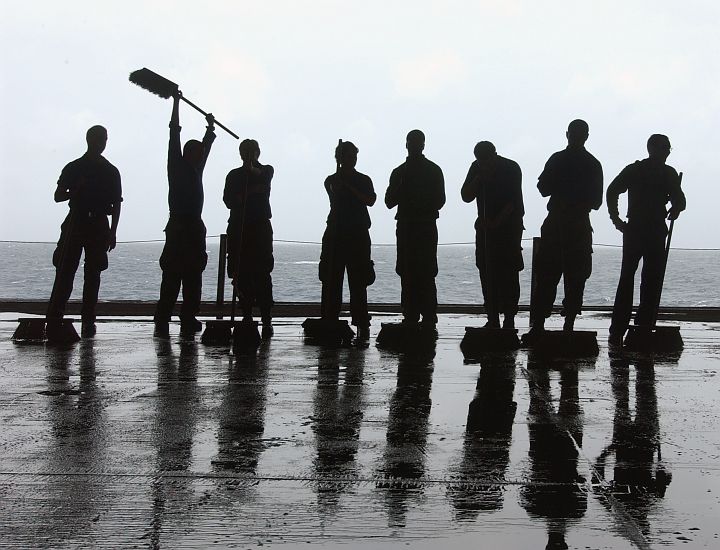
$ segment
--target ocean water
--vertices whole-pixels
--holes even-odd
[[[103,273],[100,300],[128,300],[153,301],[158,299],[161,274],[158,262],[163,243],[120,243],[110,255],[110,268]],[[720,291],[717,284],[720,273],[720,252],[708,251],[673,250],[670,255],[662,301],[665,306],[720,306]],[[0,243],[0,299],[45,300],[49,297],[55,271],[51,261],[54,244]],[[320,245],[275,243],[274,293],[276,301],[305,301],[318,302],[320,298],[320,283],[317,276]],[[438,248],[439,274],[437,278],[439,303],[482,304],[478,273],[474,263],[474,245],[447,245]],[[587,284],[585,294],[585,305],[612,305],[621,261],[620,248],[595,247],[592,275]],[[400,281],[394,270],[395,248],[391,246],[375,246],[372,251],[378,280],[368,290],[369,302],[396,303],[400,301]],[[209,261],[203,280],[203,300],[215,300],[216,293],[219,239],[208,238]],[[521,274],[521,304],[529,304],[531,241],[524,241],[524,255],[526,268]],[[82,286],[82,264],[76,277],[72,299],[80,299]],[[226,297],[231,296],[229,285],[226,280]],[[558,304],[562,296],[562,282],[558,292]],[[345,288],[345,300],[349,296]]]

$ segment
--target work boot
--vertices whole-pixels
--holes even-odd
[[[576,315],[574,314],[566,314],[563,326],[563,331],[566,332],[573,332],[574,330],[574,326]]]
[[[185,319],[181,319],[181,327],[180,331],[182,335],[187,336],[191,336],[198,332],[202,331],[203,326],[202,322],[194,317],[192,317]]]
[[[157,338],[164,339],[170,339],[169,328],[169,322],[156,321],[153,336]]]
[[[370,330],[369,326],[362,326],[357,328],[357,340],[364,341],[368,341],[370,338]]]
[[[535,343],[543,337],[545,332],[544,319],[538,320],[531,321],[531,325],[530,330],[521,337],[522,343],[526,345],[531,345]]]
[[[96,334],[96,325],[94,321],[90,320],[83,320],[81,327],[81,336],[84,338],[93,338]]]
[[[507,315],[507,313],[504,317],[502,328],[507,329],[515,329],[515,319],[514,315]]]
[[[271,338],[274,334],[274,329],[270,320],[262,320],[261,339],[267,339]]]

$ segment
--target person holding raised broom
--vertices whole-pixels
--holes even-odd
[[[631,318],[635,275],[641,258],[643,262],[641,277],[639,306],[635,318],[635,325],[649,330],[653,328],[663,282],[666,257],[666,238],[669,234],[665,219],[675,220],[686,207],[686,199],[680,185],[681,178],[673,167],[665,163],[671,151],[670,138],[661,134],[652,134],[647,142],[648,158],[633,163],[624,168],[608,187],[606,194],[607,208],[613,224],[623,235],[623,250],[621,270],[614,303],[610,328],[609,345],[621,346]],[[628,192],[627,221],[620,219],[618,205],[619,195]],[[668,201],[672,208],[666,210]]]
[[[169,321],[181,287],[183,291],[183,301],[180,315],[182,335],[190,336],[202,329],[202,323],[196,319],[200,307],[202,284],[202,274],[207,264],[206,241],[206,228],[202,219],[204,196],[202,175],[215,136],[213,114],[205,115],[208,125],[202,142],[188,139],[181,151],[180,139],[179,104],[182,94],[177,88],[172,94],[173,100],[167,165],[169,190],[168,194],[169,220],[165,229],[165,244],[160,259],[162,274],[160,294],[154,317],[156,337],[169,338]]]
[[[223,196],[224,203],[230,210],[227,232],[228,236],[228,257],[227,272],[232,281],[242,309],[244,320],[252,320],[252,311],[254,303],[259,307],[262,321],[262,338],[269,338],[273,333],[271,310],[273,304],[272,283],[271,273],[274,267],[273,246],[273,231],[271,223],[270,191],[274,170],[271,165],[264,165],[259,162],[260,150],[258,142],[253,139],[245,139],[240,143],[239,150],[243,165],[227,173]]]

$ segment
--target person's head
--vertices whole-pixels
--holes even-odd
[[[106,146],[107,140],[107,131],[103,126],[95,125],[87,130],[86,135],[87,149],[89,153],[96,155],[101,155]]]
[[[409,155],[414,156],[422,154],[425,144],[425,134],[420,130],[416,129],[409,132],[406,137],[406,147]]]
[[[197,140],[191,139],[186,142],[183,149],[183,158],[189,163],[193,166],[199,165],[204,155],[204,146],[201,142]]]
[[[359,149],[350,141],[343,141],[335,148],[335,159],[340,166],[347,169],[351,169],[356,166]]]
[[[665,135],[661,134],[652,134],[647,142],[647,148],[648,154],[651,159],[659,160],[665,162],[671,151],[671,146],[669,138]]]
[[[576,119],[569,124],[566,134],[569,147],[583,147],[589,135],[589,126],[584,120]]]
[[[495,160],[497,156],[496,149],[493,143],[486,141],[480,141],[475,145],[474,150],[474,155],[477,160],[480,164],[486,164],[490,163]]]
[[[259,145],[257,141],[253,139],[245,139],[240,143],[239,147],[239,151],[241,159],[245,162],[254,162],[258,160],[260,155],[260,150]]]

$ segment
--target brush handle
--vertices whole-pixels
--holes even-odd
[[[181,99],[190,106],[192,107],[205,116],[209,114],[203,110],[189,100],[183,96],[179,99]],[[215,119],[214,124],[221,128],[227,132],[236,139],[240,139],[238,135],[233,132],[221,123]]]

